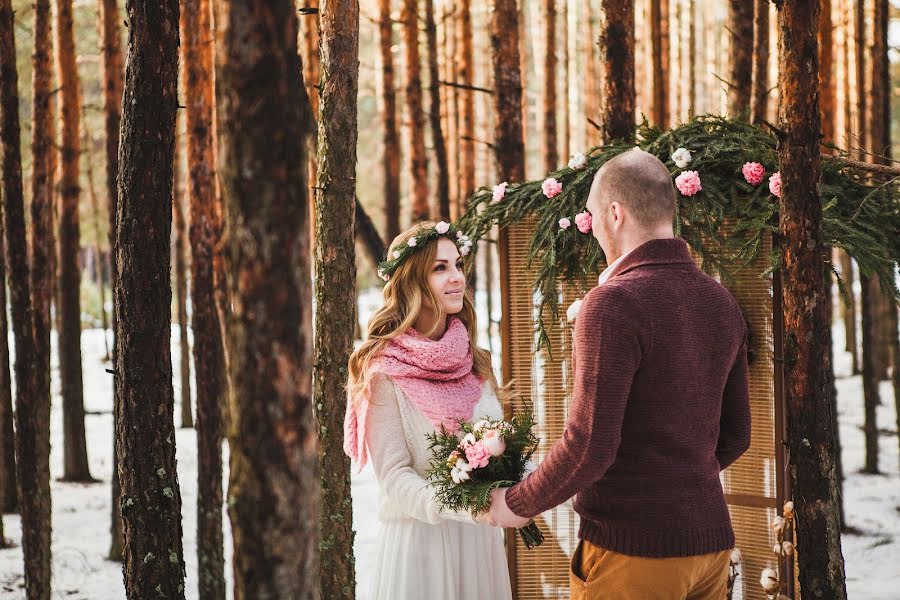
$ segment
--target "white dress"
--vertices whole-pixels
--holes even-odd
[[[477,524],[467,511],[453,512],[443,509],[434,499],[433,489],[423,477],[430,457],[426,435],[436,429],[389,377],[379,374],[374,378],[368,415],[367,436],[370,458],[380,487],[379,522],[372,599],[377,600],[511,600],[511,589],[502,529]],[[501,419],[503,410],[487,382],[472,418]]]

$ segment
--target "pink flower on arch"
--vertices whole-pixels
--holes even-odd
[[[775,196],[779,198],[781,197],[782,189],[782,183],[781,178],[780,171],[773,174],[769,179],[769,189],[771,193]]]
[[[562,192],[562,185],[557,179],[553,178],[548,178],[543,181],[542,186],[542,191],[547,198],[552,198],[558,195]]]
[[[506,189],[508,185],[508,182],[503,182],[493,187],[491,203],[496,203],[501,201],[505,196]]]
[[[469,465],[474,468],[483,468],[487,465],[491,456],[491,453],[481,440],[480,440],[465,448],[466,458]]]
[[[592,230],[592,217],[590,212],[585,211],[575,216],[575,221],[577,229],[582,233],[590,233]]]
[[[702,189],[701,181],[698,172],[693,170],[684,171],[676,177],[675,184],[680,193],[685,196],[692,196],[701,191]]]
[[[752,185],[759,185],[763,181],[765,173],[765,169],[759,162],[746,162],[742,168],[742,173],[746,181]]]

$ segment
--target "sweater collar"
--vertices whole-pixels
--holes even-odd
[[[694,261],[690,254],[687,243],[679,238],[667,238],[663,239],[654,239],[646,242],[623,256],[623,260],[617,264],[610,274],[608,280],[643,266],[660,265],[679,265],[684,264],[695,265]]]

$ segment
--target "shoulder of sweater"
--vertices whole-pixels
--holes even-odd
[[[581,311],[591,312],[596,311],[603,313],[611,312],[631,314],[641,313],[639,295],[628,289],[627,282],[610,280],[590,290],[583,300]]]

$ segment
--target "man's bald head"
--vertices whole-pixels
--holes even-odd
[[[621,154],[605,163],[594,177],[590,194],[597,209],[602,210],[615,201],[626,208],[638,225],[649,230],[666,223],[671,224],[674,218],[676,194],[671,177],[667,168],[657,157],[638,148],[634,148]]]

